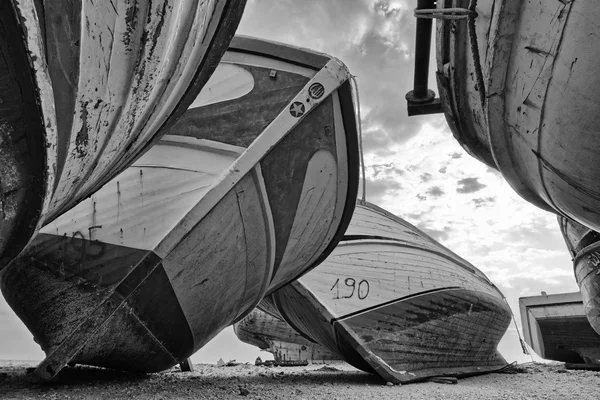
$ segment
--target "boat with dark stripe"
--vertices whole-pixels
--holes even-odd
[[[0,3],[0,124],[0,255],[0,269],[6,266],[29,242],[41,226],[50,222],[99,189],[127,167],[161,137],[187,108],[211,75],[233,36],[243,12],[245,0],[182,0],[134,1],[118,0],[94,2],[78,0],[66,1],[5,0]]]
[[[297,361],[306,361],[312,363],[327,363],[337,361],[341,361],[340,357],[321,345],[302,336],[283,320],[277,317],[262,311],[257,308],[240,321],[234,324],[233,328],[236,335],[241,341],[255,346],[261,349],[272,353],[276,362]]]
[[[510,310],[502,294],[482,272],[407,222],[370,203],[359,202],[345,237],[327,259],[315,269],[267,297],[258,306],[269,313],[276,313],[305,337],[326,347],[357,368],[378,374],[387,381],[398,383],[418,381],[434,376],[463,376],[495,371],[505,366],[506,362],[497,350],[498,343],[508,327],[511,317]]]
[[[189,357],[222,330],[250,312],[266,294],[288,283],[321,262],[342,238],[354,210],[358,185],[358,151],[357,128],[349,73],[342,63],[323,54],[244,37],[235,39],[206,86],[169,133],[136,162],[86,200],[41,229],[26,252],[1,273],[2,290],[9,304],[25,323],[48,356],[35,371],[42,379],[51,379],[69,362],[148,372],[166,369]]]

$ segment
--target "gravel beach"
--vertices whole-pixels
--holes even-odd
[[[415,383],[399,386],[388,384],[380,378],[357,370],[346,364],[324,365],[312,365],[304,367],[268,367],[243,364],[231,367],[219,367],[205,364],[195,365],[195,372],[180,372],[178,367],[161,373],[142,375],[85,367],[68,368],[62,371],[57,382],[49,384],[29,383],[26,378],[27,368],[35,367],[35,362],[0,361],[0,399],[7,399],[186,399],[330,399],[346,400],[357,399],[445,399],[598,399],[600,395],[600,372],[592,371],[566,370],[562,364],[527,364],[498,373],[459,379],[457,384],[445,384],[430,382]]]

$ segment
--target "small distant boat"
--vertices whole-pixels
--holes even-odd
[[[323,260],[342,237],[354,210],[358,185],[358,140],[350,74],[342,63],[323,54],[247,37],[236,37],[207,85],[174,127],[139,160],[89,198],[44,227],[22,255],[2,271],[0,278],[4,297],[33,334],[47,356],[35,371],[41,379],[52,379],[68,362],[147,372],[163,370],[187,358],[222,330],[252,311],[265,294],[291,281]]]
[[[584,309],[590,324],[595,331],[600,335],[600,234],[597,232],[572,220],[559,216],[558,220],[562,234],[568,249],[573,258],[574,272],[576,280],[580,288]]]
[[[297,332],[283,320],[258,309],[254,309],[251,313],[235,324],[233,328],[237,337],[242,341],[272,353],[276,362],[297,361],[307,361],[311,363],[325,363],[333,361],[340,361],[339,357],[326,348],[302,336]]]
[[[315,269],[265,298],[258,306],[265,310],[276,310],[286,322],[304,336],[324,346],[357,368],[378,374],[387,381],[398,383],[412,382],[435,376],[462,376],[494,371],[505,366],[506,362],[497,350],[497,345],[509,325],[511,312],[500,291],[477,269],[407,222],[372,204],[359,202],[345,237],[328,258]]]
[[[233,36],[243,12],[245,1],[221,0],[96,1],[59,1],[7,0],[0,3],[0,137],[0,270],[20,253],[41,226],[50,222],[93,193],[127,167],[156,141],[187,108],[211,75]]]
[[[431,91],[423,90],[426,79],[417,79],[425,67],[420,62],[415,68],[415,89],[409,97],[409,108],[425,108],[423,102],[431,104],[432,112],[443,111],[454,136],[468,153],[501,173],[514,190],[527,201],[545,210],[571,218],[600,231],[600,169],[589,167],[600,163],[597,116],[600,112],[600,77],[597,73],[600,55],[596,38],[600,31],[596,18],[600,13],[600,3],[591,1],[560,1],[540,4],[526,1],[420,1],[416,14],[419,18],[417,24],[432,24],[427,18],[441,18],[437,23],[437,80],[440,97],[436,103]],[[429,58],[429,43],[424,39],[421,48],[425,61]],[[425,36],[417,37],[417,42]]]
[[[600,335],[594,331],[587,320],[580,292],[524,297],[519,299],[520,311],[525,340],[541,358],[570,363],[600,364]]]

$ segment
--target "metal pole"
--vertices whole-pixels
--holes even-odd
[[[416,24],[415,57],[414,86],[413,91],[413,100],[421,102],[432,100],[436,95],[428,92],[428,87],[429,65],[432,29],[433,19],[418,18]],[[431,9],[435,7],[435,0],[418,0],[417,9]]]
[[[442,112],[439,99],[435,99],[435,91],[428,89],[429,67],[430,54],[433,20],[425,18],[417,18],[416,27],[415,52],[415,65],[413,89],[406,94],[407,106],[409,116],[416,115],[438,113]],[[418,0],[417,9],[434,9],[436,6],[436,0]]]

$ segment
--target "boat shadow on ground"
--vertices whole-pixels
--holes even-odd
[[[11,391],[28,391],[32,394],[42,394],[50,390],[54,391],[71,390],[80,387],[94,387],[102,391],[104,387],[121,386],[125,387],[174,385],[191,386],[200,388],[212,386],[223,389],[227,386],[234,385],[241,387],[267,385],[271,387],[286,386],[293,384],[327,385],[331,386],[366,385],[381,386],[387,383],[378,376],[355,370],[340,370],[329,367],[318,369],[278,368],[257,367],[246,364],[232,368],[224,367],[197,367],[195,372],[181,372],[175,369],[157,373],[137,373],[84,366],[78,366],[67,368],[61,371],[55,380],[46,383],[32,382],[28,374],[33,368],[20,367],[6,368],[0,369],[0,386]]]

